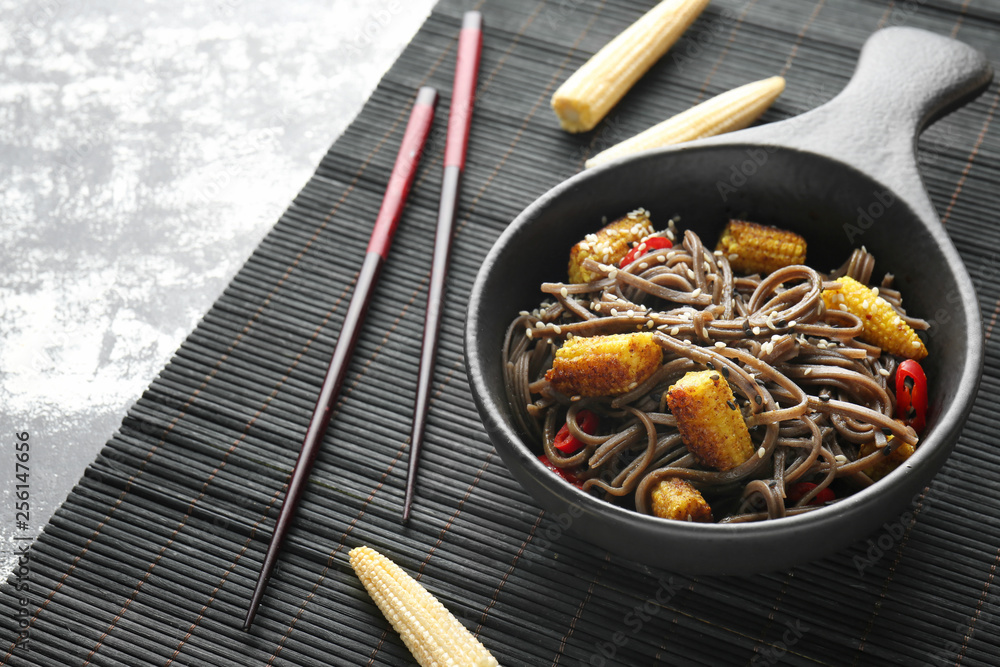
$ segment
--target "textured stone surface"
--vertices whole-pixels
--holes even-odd
[[[5,579],[13,564],[14,537],[36,535],[122,419],[129,404],[141,393],[290,201],[432,7],[431,0],[299,0],[289,3],[242,0],[190,1],[138,0],[0,0],[0,153],[0,432],[5,479],[0,480],[0,573]],[[30,520],[25,531],[15,526],[14,433],[30,433]]]

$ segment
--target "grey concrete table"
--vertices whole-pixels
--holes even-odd
[[[17,538],[35,537],[139,396],[311,174],[332,141],[342,131],[432,7],[434,0],[298,0],[278,3],[261,0],[20,0],[0,0],[0,436],[0,575],[5,580],[16,561]],[[19,517],[17,502],[27,502],[31,514]],[[17,443],[27,437],[28,451],[17,452]]]

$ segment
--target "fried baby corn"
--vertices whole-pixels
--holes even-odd
[[[861,339],[868,343],[879,346],[885,351],[898,356],[919,360],[927,355],[926,347],[915,331],[902,319],[892,306],[874,291],[852,278],[845,276],[837,279],[840,289],[828,289],[823,291],[822,295],[828,309],[839,309],[848,311],[860,318],[863,324]]]
[[[583,266],[584,260],[591,258],[601,263],[617,265],[628,252],[631,244],[641,241],[655,231],[650,220],[649,212],[640,208],[609,224],[594,234],[590,234],[571,248],[568,270],[570,283],[586,283],[603,276],[587,271]]]
[[[633,333],[586,337],[575,337],[565,341],[556,352],[552,367],[544,376],[556,390],[570,396],[611,396],[626,393],[651,376],[662,363],[662,349],[655,341],[652,332]]]
[[[753,82],[721,94],[668,119],[594,156],[584,164],[587,169],[627,155],[650,149],[716,135],[745,128],[762,114],[785,89],[785,80],[778,75],[767,79]]]
[[[912,444],[905,442],[897,442],[890,436],[887,446],[890,450],[889,455],[882,456],[876,464],[863,471],[874,481],[879,481],[897,468],[913,454],[915,449]],[[859,457],[865,457],[873,453],[877,449],[872,441],[861,445],[859,453]]]
[[[359,547],[349,551],[350,564],[372,598],[396,631],[421,667],[467,667],[495,667],[499,663],[472,634],[429,592],[388,558],[368,547]]]
[[[677,425],[684,443],[691,452],[704,464],[724,471],[737,467],[755,454],[748,429],[728,383],[720,373],[710,370],[689,372],[667,390],[666,399],[671,412],[677,418]]]
[[[699,522],[713,522],[710,506],[699,491],[687,481],[677,478],[670,478],[659,482],[651,493],[651,505],[653,514],[657,517],[676,520]]]
[[[724,230],[716,247],[716,251],[720,251],[727,257],[732,268],[736,272],[750,274],[756,273],[767,274],[786,266],[804,264],[806,257],[806,242],[804,238],[792,232],[751,222],[731,220]]]
[[[607,113],[643,75],[679,38],[709,4],[709,0],[664,0],[609,42],[557,89],[552,98],[551,104],[563,129],[575,133],[588,131],[594,128]]]

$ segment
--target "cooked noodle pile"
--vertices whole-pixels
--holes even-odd
[[[873,482],[864,472],[901,443],[917,444],[913,429],[894,419],[894,396],[888,385],[898,358],[859,340],[862,320],[847,311],[826,309],[821,292],[830,281],[845,274],[868,285],[875,260],[865,249],[856,250],[841,269],[826,276],[807,266],[787,266],[763,278],[734,275],[726,256],[706,248],[696,234],[687,231],[680,247],[658,251],[622,270],[587,259],[583,266],[600,277],[586,284],[542,283],[545,301],[533,313],[523,312],[509,326],[504,345],[505,379],[510,403],[521,428],[555,466],[572,471],[585,491],[649,514],[651,490],[662,480],[673,477],[690,481],[709,501],[717,522],[740,522],[779,518],[819,509],[809,501],[832,484],[839,498]],[[733,469],[721,471],[702,466],[686,448],[663,398],[666,389],[689,371],[713,369],[727,378],[750,432],[756,455]],[[562,395],[544,379],[557,346],[568,337],[624,333],[650,330],[663,350],[663,363],[653,375],[629,392],[615,397],[585,397]],[[585,447],[573,455],[565,455],[553,446],[555,434],[564,423]],[[879,292],[914,329],[926,329],[926,322],[906,316],[888,275]],[[577,427],[576,412],[585,408],[599,415],[601,428],[592,436]],[[786,500],[786,487],[803,479],[817,486],[794,502]]]

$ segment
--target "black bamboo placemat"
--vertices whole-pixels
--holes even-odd
[[[517,0],[480,2],[487,28],[479,93],[453,255],[432,406],[413,519],[405,530],[399,525],[408,435],[437,202],[443,133],[430,146],[374,300],[325,444],[252,634],[239,629],[279,503],[346,307],[416,87],[431,83],[445,93],[436,127],[443,130],[460,16],[472,3],[443,1],[255,253],[134,407],[31,549],[27,616],[11,581],[2,590],[0,662],[13,665],[408,664],[411,659],[345,563],[348,549],[363,543],[381,550],[423,581],[506,665],[793,664],[996,664],[1000,650],[996,572],[1000,556],[1000,456],[995,448],[995,402],[1000,390],[1000,344],[991,336],[1000,309],[999,228],[994,221],[1000,170],[999,85],[927,131],[920,142],[924,180],[976,284],[987,329],[986,371],[979,397],[954,454],[933,483],[901,518],[840,554],[793,569],[749,578],[684,577],[609,555],[566,533],[558,517],[545,516],[512,479],[488,442],[469,395],[460,345],[467,295],[480,261],[504,226],[533,198],[573,172],[593,153],[717,92],[779,72],[789,87],[764,121],[795,115],[832,97],[850,77],[861,43],[881,25],[905,24],[959,37],[1000,61],[1000,10],[985,0],[805,0],[716,0],[688,33],[593,133],[572,137],[559,130],[547,103],[555,87],[600,46],[654,3],[650,0]],[[24,625],[30,634],[28,650],[13,643]]]

